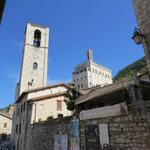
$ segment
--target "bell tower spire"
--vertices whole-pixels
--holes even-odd
[[[91,49],[90,48],[87,52],[87,60],[91,62],[92,60],[93,62],[93,53]]]

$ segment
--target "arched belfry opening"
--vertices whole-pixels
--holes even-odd
[[[34,33],[34,38],[33,45],[36,47],[40,47],[41,43],[41,31],[39,30],[35,30]]]

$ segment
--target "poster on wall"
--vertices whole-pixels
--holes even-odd
[[[80,149],[79,146],[80,146],[79,143],[79,120],[77,118],[73,118],[72,122],[71,120],[70,129],[70,139],[69,137],[70,145],[70,150],[79,150]]]
[[[55,135],[54,140],[54,150],[60,150],[61,148],[61,135]]]
[[[103,149],[110,146],[109,143],[110,145],[109,141],[109,137],[108,124],[99,124],[99,130],[100,140],[101,148]]]
[[[60,135],[62,134],[56,134],[54,138],[54,150],[68,150],[68,135],[66,134]]]
[[[99,129],[98,125],[89,125],[85,126],[85,149],[88,150],[100,150],[99,134]]]
[[[65,134],[61,136],[61,150],[68,150],[68,136],[69,135]]]

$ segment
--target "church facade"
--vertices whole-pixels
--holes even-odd
[[[15,109],[13,118],[12,137],[12,146],[14,150],[29,150],[28,144],[28,140],[30,136],[30,131],[32,124],[38,122],[45,121],[49,118],[56,118],[60,115],[67,116],[71,116],[72,112],[67,110],[67,107],[64,100],[66,96],[66,92],[72,88],[68,85],[63,83],[47,86],[47,79],[48,57],[48,50],[49,32],[49,28],[29,23],[28,23],[26,27],[22,62],[21,68],[20,79],[19,83],[17,85],[16,92],[16,96]]]

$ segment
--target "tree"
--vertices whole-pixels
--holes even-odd
[[[75,107],[74,103],[77,98],[78,98],[80,94],[73,89],[67,91],[67,96],[64,100],[65,104],[66,102],[67,108],[68,110],[73,111],[74,111]]]

